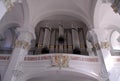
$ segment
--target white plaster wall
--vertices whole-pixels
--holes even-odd
[[[111,6],[111,3],[103,3],[102,0],[98,0],[95,8],[94,15],[94,27],[97,28],[101,28],[105,29],[106,28],[110,28],[111,24],[112,25],[119,27],[120,25],[119,21],[120,23],[120,15],[119,14],[114,12]]]

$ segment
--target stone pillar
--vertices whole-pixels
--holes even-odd
[[[108,35],[108,31],[107,31],[104,29],[95,29],[91,31],[91,34],[93,34],[94,32],[95,36],[94,34],[95,37],[93,39],[93,44],[95,49],[100,63],[100,68],[101,66],[100,71],[100,81],[109,81],[109,73],[111,69],[112,66],[111,65],[112,63],[113,65],[112,60],[109,48],[109,41],[108,43],[109,40]]]
[[[22,62],[24,61],[24,57],[28,54],[28,50],[30,49],[31,41],[33,38],[33,34],[27,31],[21,31],[20,34],[17,39],[15,45],[15,47],[10,58],[9,64],[8,65],[8,69],[7,67],[6,72],[4,76],[3,81],[18,81],[19,77],[20,79],[24,73],[22,70]]]

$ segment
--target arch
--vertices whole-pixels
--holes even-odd
[[[119,22],[120,20],[119,14],[116,14],[111,7],[111,3],[105,3],[101,0],[97,0],[97,2],[94,13],[94,26],[97,28],[103,28],[103,29],[107,27],[112,24],[113,25],[119,26],[120,24]]]
[[[108,37],[107,38],[110,43],[110,47],[112,48],[111,43],[111,38],[112,34],[116,31],[120,33],[120,28],[118,26],[114,25],[110,25],[107,27],[107,31],[110,33],[108,33]]]
[[[29,81],[30,79],[39,77],[48,75],[50,74],[51,76],[53,72],[54,75],[54,72],[56,76],[58,72],[59,75],[60,72],[69,73],[69,74],[73,73],[79,76],[79,75],[83,75],[87,77],[92,78],[97,81],[98,81],[99,77],[96,75],[92,73],[85,71],[81,70],[77,71],[69,70],[64,70],[58,71],[60,70],[56,71],[58,70],[50,70],[48,71],[44,71],[36,73],[34,73],[26,77],[26,81]],[[40,75],[41,75],[42,76],[40,76]]]
[[[119,44],[120,40],[119,42],[120,37],[119,39],[120,35],[120,28],[114,25],[111,25],[109,29],[107,30],[109,30],[109,34],[108,38],[110,43],[110,50],[112,55],[114,55],[118,54],[119,55],[120,48]],[[113,37],[114,37],[114,38],[113,39]]]
[[[12,24],[7,24],[4,28],[4,30],[1,30],[4,32],[2,33],[4,37],[3,40],[0,41],[0,47],[2,51],[1,52],[1,53],[6,54],[11,54],[13,48],[14,48],[16,37],[17,39],[18,34],[16,30],[17,27],[18,29],[19,25],[20,24],[14,23],[10,23]]]
[[[120,34],[120,32],[119,32],[115,30],[116,31],[113,31],[110,38],[111,48],[115,50],[120,50],[119,40],[118,42]]]
[[[27,0],[23,0],[22,2],[22,6],[24,15],[24,27],[29,27],[30,26],[29,23],[30,25],[29,18],[30,20],[29,9]]]
[[[55,15],[66,15],[74,17],[77,19],[81,20],[82,21],[89,27],[90,25],[88,19],[80,15],[80,14],[73,11],[67,10],[55,10],[53,11],[47,11],[43,13],[41,13],[41,14],[37,19],[33,21],[33,27],[37,27],[35,26],[41,21],[48,17]]]
[[[4,32],[9,26],[10,28],[12,24],[13,26],[13,24],[19,26],[19,27],[23,27],[24,21],[23,17],[24,19],[23,14],[24,16],[23,11],[22,4],[16,3],[15,3],[14,7],[4,15],[4,16],[0,22],[0,32],[1,38],[4,38]]]

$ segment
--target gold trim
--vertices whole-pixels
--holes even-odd
[[[54,57],[55,66],[60,67],[69,67],[69,57],[67,56],[56,55],[52,57]]]
[[[18,47],[29,50],[30,48],[30,47],[29,43],[23,40],[16,40],[15,45],[15,47]]]

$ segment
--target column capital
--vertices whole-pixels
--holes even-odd
[[[19,35],[17,39],[20,40],[28,41],[29,43],[33,38],[34,40],[34,37],[32,33],[28,31],[19,31]]]
[[[23,47],[21,48],[29,50],[30,49],[31,41],[33,38],[33,34],[31,32],[27,31],[19,31],[19,35],[15,43],[15,47]]]

